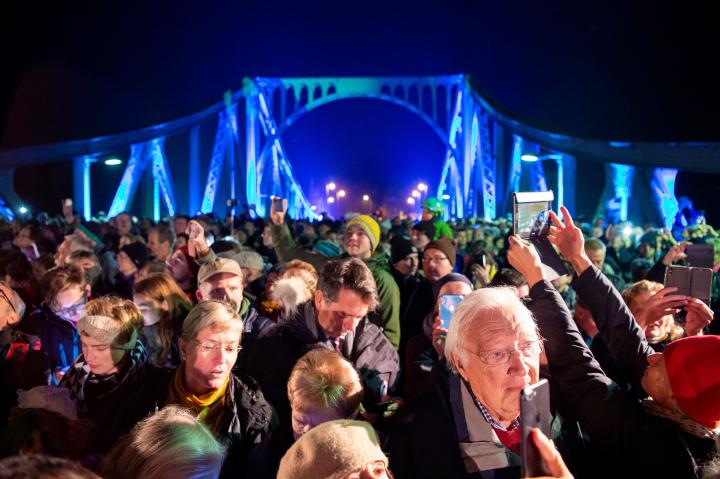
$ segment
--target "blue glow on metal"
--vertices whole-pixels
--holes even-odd
[[[233,104],[230,108],[220,111],[218,115],[218,121],[214,143],[206,184],[205,191],[201,206],[201,213],[212,213],[217,192],[218,184],[222,171],[229,142],[233,140],[232,123],[232,116],[236,116],[237,105]]]
[[[149,161],[150,155],[148,151],[148,142],[131,145],[131,150],[130,157],[128,161],[119,186],[108,212],[108,217],[112,218],[118,214],[127,210],[142,176]]]
[[[492,147],[490,137],[490,119],[486,113],[481,112],[479,122],[479,133],[480,137],[479,144],[479,155],[480,163],[479,167],[483,207],[483,219],[488,220],[495,219],[496,215],[496,159],[492,152]]]
[[[83,158],[83,205],[83,216],[86,221],[90,221],[92,216],[91,199],[91,178],[90,171],[91,165],[95,160],[91,157],[87,156]]]
[[[511,165],[508,184],[508,193],[518,192],[520,187],[520,181],[522,170],[521,155],[522,157],[524,146],[524,142],[523,138],[517,135],[513,135],[513,147],[511,161]]]
[[[620,205],[619,212],[619,221],[627,221],[628,217],[628,201],[631,195],[632,185],[635,169],[633,166],[615,163],[610,163],[610,167],[612,176],[612,185],[614,198],[618,199]]]
[[[628,148],[632,146],[633,145],[629,142],[617,141],[610,141],[608,142],[609,146],[616,148]]]
[[[664,226],[669,229],[672,227],[676,216],[679,210],[677,198],[675,196],[675,183],[678,170],[671,168],[655,168],[653,174],[651,185],[653,191],[656,197],[656,203],[660,211],[663,216]]]
[[[156,208],[159,215],[160,201],[160,194],[168,211],[169,216],[174,216],[176,212],[176,206],[174,189],[167,161],[164,150],[164,138],[160,138],[152,141],[151,145],[152,165],[152,170],[154,181],[155,190],[154,195],[154,202],[158,202]]]

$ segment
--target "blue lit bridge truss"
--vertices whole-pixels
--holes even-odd
[[[495,219],[501,204],[507,209],[507,194],[518,189],[523,166],[519,159],[528,147],[544,143],[545,153],[551,153],[558,166],[557,196],[560,201],[568,186],[574,187],[574,174],[567,173],[575,158],[558,152],[558,145],[577,146],[577,141],[526,127],[496,111],[472,89],[466,74],[429,77],[245,78],[242,88],[201,112],[167,123],[116,135],[0,153],[0,160],[13,164],[74,159],[75,204],[87,220],[92,216],[90,170],[102,154],[129,147],[130,155],[108,212],[109,217],[129,209],[144,173],[150,170],[153,182],[153,215],[155,219],[184,210],[190,213],[218,211],[217,196],[221,185],[227,184],[230,198],[248,206],[251,215],[267,216],[271,197],[277,195],[288,199],[288,214],[295,218],[316,218],[315,210],[297,179],[283,143],[283,133],[309,111],[331,102],[351,98],[373,98],[397,104],[415,114],[429,125],[446,147],[445,155],[438,159],[436,195],[446,203],[446,216],[456,218],[481,216],[486,219]],[[177,206],[171,166],[174,162],[165,155],[165,139],[177,135],[189,135],[189,208]],[[199,150],[199,127],[206,122],[216,125],[213,145],[206,173],[202,172]],[[509,171],[500,175],[497,158],[503,129],[514,138]],[[542,162],[532,165],[538,189],[547,188]],[[0,171],[0,182],[7,176]]]

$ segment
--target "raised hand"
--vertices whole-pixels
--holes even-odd
[[[697,298],[689,297],[685,306],[687,312],[685,328],[684,328],[687,336],[694,336],[701,335],[703,328],[710,324],[714,316],[714,312],[703,302]]]
[[[685,251],[690,242],[683,241],[670,248],[670,249],[662,259],[662,263],[666,266],[672,265],[675,261],[688,258]]]
[[[275,206],[276,202],[271,200],[270,217],[272,223],[276,225],[280,225],[284,223],[284,218],[286,214],[287,210],[287,199],[282,199],[282,210],[277,210]]]
[[[186,231],[188,238],[188,253],[190,257],[195,258],[205,256],[209,250],[205,236],[203,226],[198,222],[192,219],[188,224]]]
[[[681,307],[686,305],[688,298],[687,296],[678,294],[671,294],[678,290],[674,287],[666,287],[656,293],[647,299],[640,307],[639,311],[636,312],[635,318],[639,325],[644,328],[665,316],[675,314],[679,312]]]
[[[573,476],[565,464],[560,454],[551,442],[539,429],[535,428],[530,433],[531,438],[548,470],[551,475],[544,478],[573,479]]]
[[[508,250],[508,260],[512,266],[524,276],[528,282],[530,289],[536,283],[544,278],[541,260],[535,248],[530,242],[523,240],[516,235],[510,235],[509,240],[510,246]]]
[[[581,230],[574,223],[569,211],[563,206],[561,206],[561,211],[563,218],[562,222],[553,211],[549,212],[552,224],[549,230],[548,240],[557,247],[560,252],[573,266],[578,275],[582,274],[591,264],[591,263],[584,250],[584,238]]]

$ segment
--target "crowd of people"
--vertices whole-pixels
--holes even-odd
[[[702,220],[677,230],[573,219],[564,206],[560,217],[551,212],[548,236],[570,274],[551,279],[533,245],[513,234],[511,219],[442,221],[443,203],[433,198],[425,202],[421,219],[385,219],[363,214],[314,222],[287,218],[287,203],[273,203],[268,219],[179,215],[157,223],[122,213],[106,221],[84,221],[63,201],[62,214],[0,223],[0,477],[208,478],[215,477],[302,478],[441,478],[520,477],[524,440],[537,450],[549,477],[720,477],[720,320],[713,320],[720,303],[720,279],[714,274],[710,299],[689,296],[662,284],[667,267],[684,263],[688,244],[703,243],[714,247],[714,273],[720,268],[720,236]],[[535,428],[526,439],[521,432],[520,391],[542,379],[549,380],[551,428],[547,436]],[[463,297],[448,324],[440,320],[440,304],[446,294]]]

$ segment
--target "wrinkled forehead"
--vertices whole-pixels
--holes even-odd
[[[216,324],[200,329],[197,333],[195,339],[199,341],[213,341],[219,343],[231,343],[240,341],[242,330],[242,321],[231,321],[220,324]]]
[[[473,327],[469,331],[470,341],[480,347],[480,349],[491,349],[497,346],[502,346],[508,343],[539,339],[537,332],[536,326],[529,312],[518,308],[519,310],[509,314],[500,314],[496,311],[483,318],[478,318]]]

